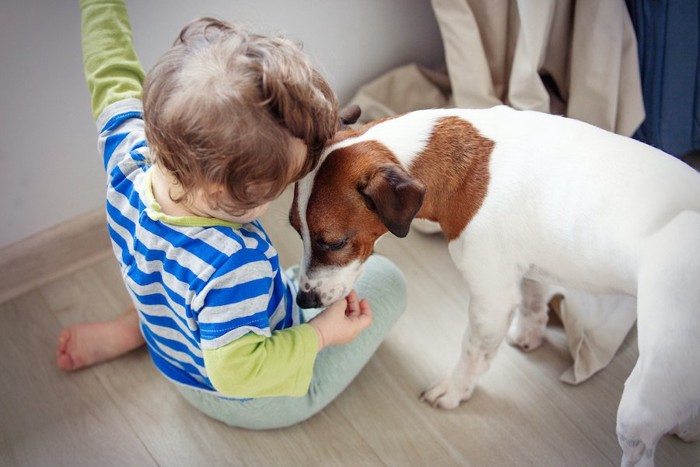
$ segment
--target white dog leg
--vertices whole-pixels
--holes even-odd
[[[548,310],[546,300],[546,295],[547,287],[535,281],[527,279],[523,279],[521,286],[522,294],[522,303],[517,309],[509,329],[507,336],[507,340],[509,344],[518,346],[525,352],[531,351],[541,346],[545,336],[548,317]]]
[[[519,300],[519,292],[517,287],[513,287],[511,291],[503,288],[496,289],[497,293],[484,298],[472,294],[469,310],[469,323],[463,340],[461,357],[451,374],[434,384],[421,395],[421,400],[425,400],[433,406],[445,409],[452,409],[457,407],[461,402],[469,399],[476,387],[479,378],[488,368],[507,332],[509,320]]]
[[[625,385],[618,412],[617,431],[623,454],[622,464],[626,466],[653,466],[655,448],[660,437],[672,431],[688,441],[697,438],[700,431],[698,412],[700,400],[700,363],[697,357],[700,322],[697,315],[700,310],[700,294],[696,282],[700,274],[700,247],[697,242],[700,225],[700,213],[686,212],[679,215],[650,237],[643,246],[644,254],[640,263],[637,300],[638,318],[637,322],[639,358]]]
[[[668,413],[661,413],[664,409],[663,405],[664,401],[657,395],[655,397],[644,390],[644,383],[649,379],[647,375],[643,375],[644,366],[640,357],[626,382],[617,414],[617,430],[618,441],[623,452],[621,467],[653,467],[656,446],[660,438],[664,435],[668,428],[664,428],[665,422],[664,418]],[[656,416],[660,414],[661,418]]]

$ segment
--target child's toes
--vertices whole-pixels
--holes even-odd
[[[57,366],[61,369],[65,371],[70,371],[75,368],[75,364],[73,360],[69,354],[64,352],[62,352],[57,355],[56,362]]]
[[[82,360],[76,351],[75,346],[76,345],[75,338],[69,329],[64,329],[59,337],[59,343],[56,356],[56,363],[59,368],[66,371],[71,371],[77,369],[82,365],[81,360]]]

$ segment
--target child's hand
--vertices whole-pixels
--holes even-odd
[[[372,321],[372,311],[367,301],[363,299],[359,301],[354,290],[344,300],[340,300],[331,305],[308,323],[315,328],[319,336],[319,350],[327,346],[345,344],[354,340],[359,334],[359,333],[370,325]]]

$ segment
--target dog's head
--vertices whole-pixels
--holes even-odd
[[[325,306],[346,296],[361,273],[363,265],[372,252],[376,241],[389,231],[400,237],[407,235],[411,222],[421,207],[425,190],[423,184],[411,176],[387,147],[370,137],[366,131],[376,124],[371,123],[357,130],[342,129],[325,150],[316,169],[296,184],[290,215],[290,222],[302,238],[304,254],[301,264],[297,302],[303,309]]]

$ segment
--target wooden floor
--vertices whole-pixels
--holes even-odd
[[[306,422],[284,430],[253,432],[231,428],[206,417],[186,404],[170,384],[156,372],[144,348],[117,360],[72,374],[61,373],[54,365],[55,346],[60,329],[77,321],[112,318],[129,304],[114,259],[106,258],[0,304],[0,466],[212,466],[235,465],[268,466],[364,465],[371,466],[613,466],[619,463],[620,453],[615,434],[616,410],[624,382],[636,359],[636,338],[632,334],[609,367],[584,384],[575,387],[562,384],[557,377],[571,364],[561,330],[550,329],[545,346],[528,355],[504,344],[472,399],[452,412],[433,409],[418,400],[419,392],[454,365],[466,322],[464,286],[449,259],[444,238],[411,232],[406,239],[384,238],[376,250],[394,260],[405,273],[409,287],[409,308],[364,370],[345,392],[321,413]],[[287,224],[288,193],[263,219],[286,267],[299,261],[300,240]],[[657,450],[657,466],[700,466],[700,443],[688,444],[666,436]]]

